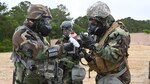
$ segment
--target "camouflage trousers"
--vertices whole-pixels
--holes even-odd
[[[131,76],[129,70],[128,69],[124,71],[124,73],[118,76],[114,76],[114,75],[118,75],[119,72],[114,74],[108,74],[104,76],[105,75],[97,74],[95,81],[96,79],[96,84],[129,84],[131,79]]]
[[[16,78],[15,76],[16,79],[15,84],[48,84],[46,79],[44,77],[37,73],[37,71],[32,71],[25,69],[27,70],[25,70],[23,65],[19,62],[17,62],[15,63],[16,69]]]

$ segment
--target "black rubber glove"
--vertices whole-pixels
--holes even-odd
[[[80,55],[85,58],[85,59],[87,62],[91,62],[93,59],[89,54],[88,56],[88,52],[87,54],[85,49],[82,49],[79,54]]]
[[[64,43],[63,46],[65,51],[73,51],[74,50],[74,46],[73,43]]]
[[[96,46],[95,48],[94,44],[90,44],[92,45],[89,45],[88,49],[89,47],[89,49],[94,51],[95,49],[96,51]]]
[[[92,37],[92,36],[87,35],[83,33],[80,33],[80,37],[82,42],[82,46],[91,50],[95,50],[95,45],[94,47],[95,42],[93,38]]]

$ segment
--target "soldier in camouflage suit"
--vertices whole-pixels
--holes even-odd
[[[128,50],[130,42],[130,36],[128,31],[124,24],[121,22],[115,22],[114,18],[113,17],[110,13],[110,10],[108,6],[104,3],[100,1],[98,1],[88,8],[87,12],[87,16],[90,24],[87,33],[88,31],[88,35],[83,33],[80,34],[81,40],[82,38],[82,43],[84,47],[89,49],[91,51],[87,54],[89,55],[85,55],[85,59],[86,59],[90,68],[88,69],[91,71],[93,70],[97,72],[96,80],[96,84],[129,84],[131,78],[127,60],[128,54]]]
[[[44,65],[45,60],[49,57],[48,56],[47,49],[49,48],[49,44],[45,37],[46,36],[48,35],[51,29],[50,23],[51,15],[49,9],[45,6],[38,4],[31,4],[31,5],[27,11],[27,19],[24,21],[24,25],[23,26],[19,26],[15,31],[12,39],[13,45],[13,51],[11,59],[13,60],[15,67],[14,76],[14,80],[13,84],[48,84],[48,78],[46,78],[46,74],[40,71],[39,67],[46,67]],[[41,68],[41,71],[45,69],[43,68]],[[38,65],[39,63],[39,66]],[[40,65],[41,64],[43,65]]]
[[[72,69],[74,66],[79,64],[79,57],[77,56],[78,52],[78,51],[77,47],[72,46],[69,48],[68,46],[68,51],[69,52],[63,53],[63,58],[60,59],[60,64],[59,64],[63,69],[64,72],[63,77],[63,84],[82,84],[82,81],[74,80],[72,80]],[[70,22],[72,21],[63,21],[61,25],[60,26],[61,29],[63,34],[62,37],[63,38],[61,38],[55,43],[58,44],[70,43],[69,40],[70,36],[71,37],[77,40],[77,34],[72,30],[73,26],[74,25]],[[73,51],[69,51],[72,50],[73,47],[74,48]]]

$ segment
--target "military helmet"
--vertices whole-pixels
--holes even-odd
[[[95,3],[87,9],[87,17],[90,18],[95,17],[99,17],[104,18],[110,15],[111,12],[108,6],[106,6],[108,5],[100,1],[99,1]]]
[[[72,25],[71,21],[63,21],[61,25],[60,26],[60,27],[63,31],[63,29],[71,30],[73,27],[73,23]]]
[[[47,16],[51,18],[52,17],[50,12],[47,6],[46,6],[39,4],[31,4],[27,11],[27,18],[32,19],[37,19],[42,16]]]

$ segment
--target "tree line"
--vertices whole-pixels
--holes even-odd
[[[23,23],[26,18],[27,10],[31,3],[28,1],[25,1],[21,2],[17,5],[13,7],[9,10],[7,4],[3,2],[0,2],[0,52],[5,52],[12,51],[12,37],[14,32],[17,27],[23,25]],[[88,26],[88,20],[86,16],[79,17],[75,19],[74,20],[71,16],[70,18],[70,11],[69,13],[67,7],[62,4],[60,4],[56,8],[50,9],[52,8],[49,8],[51,12],[52,16],[52,20],[50,22],[52,26],[52,30],[48,37],[46,38],[56,39],[61,37],[61,34],[62,32],[60,28],[60,25],[63,21],[68,20],[73,21],[73,29],[78,35],[81,32],[85,32]],[[150,20],[135,20],[130,17],[126,17],[128,18],[120,19],[127,27],[132,34],[132,32],[136,33],[139,32],[148,31],[149,33],[150,27]]]

